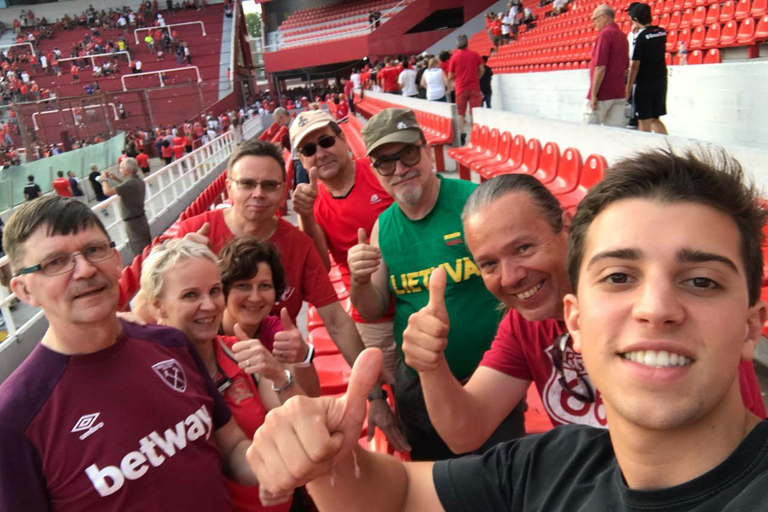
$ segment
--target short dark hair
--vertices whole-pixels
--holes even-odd
[[[10,259],[12,273],[23,267],[24,250],[23,243],[42,225],[47,225],[47,236],[77,234],[83,230],[96,226],[109,238],[109,234],[96,213],[83,203],[72,198],[67,198],[54,195],[46,195],[34,201],[26,202],[18,207],[3,229],[3,249]]]
[[[283,182],[286,178],[286,174],[285,163],[282,154],[282,147],[274,143],[253,138],[242,142],[235,150],[230,157],[228,163],[228,171],[230,174],[237,161],[246,156],[256,156],[271,157],[279,164],[282,174]]]
[[[262,241],[250,236],[235,237],[223,247],[219,254],[220,261],[219,266],[224,294],[226,298],[235,282],[249,280],[257,274],[259,263],[266,263],[271,269],[276,296],[276,300],[280,299],[286,286],[285,273],[281,260],[279,249],[273,244],[267,241]]]
[[[577,289],[587,232],[594,219],[611,204],[622,199],[641,198],[650,199],[666,203],[689,202],[709,206],[729,216],[738,227],[741,241],[741,257],[745,269],[750,307],[759,299],[763,275],[763,259],[761,247],[763,240],[762,229],[767,215],[759,201],[759,194],[754,184],[746,180],[740,164],[723,150],[715,151],[688,151],[683,155],[674,154],[671,150],[656,150],[644,152],[620,161],[613,165],[603,180],[592,188],[579,205],[571,229],[567,265],[573,291]]]
[[[33,182],[34,180],[34,176],[32,175],[28,175],[27,178],[29,182]]]
[[[60,171],[57,171],[57,176],[59,177],[63,177],[63,173],[64,174],[62,170],[58,170]]]
[[[529,195],[534,204],[538,206],[541,214],[545,217],[553,232],[558,234],[563,228],[562,209],[557,199],[540,181],[531,175],[521,174],[507,174],[495,177],[480,184],[472,193],[466,201],[462,214],[462,222],[466,220],[486,205],[490,204],[506,194],[514,192],[524,192]]]

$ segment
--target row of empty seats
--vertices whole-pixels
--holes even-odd
[[[281,30],[286,30],[318,23],[323,23],[354,16],[367,15],[372,12],[392,7],[399,2],[391,0],[360,0],[362,1],[340,2],[326,6],[298,10],[291,14],[280,26]]]

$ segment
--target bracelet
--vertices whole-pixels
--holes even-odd
[[[378,389],[380,390],[375,390],[370,393],[367,398],[369,402],[371,402],[375,400],[386,400],[388,396],[387,392],[383,389]]]
[[[288,369],[284,370],[285,374],[286,382],[278,388],[275,385],[273,381],[272,385],[272,391],[279,395],[284,393],[288,391],[294,387],[294,380],[292,374]]]
[[[308,350],[307,355],[303,361],[292,364],[296,368],[306,368],[311,367],[315,352],[315,348],[312,343],[307,342]]]

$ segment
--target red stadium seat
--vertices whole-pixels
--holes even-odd
[[[721,37],[722,27],[719,22],[715,22],[708,28],[705,40],[705,46],[710,48],[719,45],[720,39]]]
[[[546,143],[540,156],[538,166],[536,170],[533,174],[542,184],[547,184],[554,180],[557,175],[560,157],[559,149],[556,143],[552,142]]]
[[[566,194],[556,196],[565,210],[576,207],[586,194],[590,188],[600,181],[604,175],[608,167],[605,158],[600,155],[593,155],[588,156],[582,168],[578,186],[572,191]]]
[[[720,18],[721,8],[719,2],[714,4],[710,5],[706,15],[705,23],[708,27],[715,23],[718,23]]]
[[[333,265],[329,271],[329,279],[330,279],[332,283],[339,282],[342,280],[342,275],[341,270],[338,265]]]
[[[703,54],[701,50],[696,50],[689,53],[687,61],[688,65],[697,65],[703,63]]]
[[[727,22],[723,28],[720,40],[720,46],[730,46],[736,44],[737,39],[738,35],[738,24],[732,20]]]
[[[759,18],[768,14],[768,0],[754,0],[752,3],[751,12],[751,16],[756,17],[754,18]]]
[[[719,50],[714,48],[709,50],[706,54],[704,58],[704,64],[715,64],[721,62],[721,56]]]
[[[705,28],[703,26],[695,27],[692,33],[690,42],[689,49],[694,50],[699,50],[704,48],[704,44],[706,32]]]
[[[671,31],[667,31],[667,35],[666,46],[665,48],[667,52],[676,52],[678,48],[677,49],[678,32],[673,30]]]
[[[751,15],[751,10],[752,4],[751,0],[739,0],[736,4],[735,16],[734,16],[737,21],[740,21],[749,18]]]
[[[676,30],[680,28],[681,21],[682,15],[681,11],[676,11],[671,14],[669,24],[667,28],[669,30]]]
[[[315,357],[313,363],[319,378],[322,395],[327,395],[341,393],[345,393],[351,372],[351,368],[341,354]]]
[[[763,16],[757,24],[755,36],[756,41],[763,41],[768,39],[768,15]]]
[[[665,13],[661,15],[659,22],[659,26],[666,29],[668,28],[670,21],[670,15],[669,13]]]
[[[509,158],[512,145],[512,135],[506,131],[501,134],[498,151],[493,158],[482,162],[479,162],[476,169],[481,176],[486,179],[493,177],[493,173],[489,172],[489,169],[493,166],[505,163]]]
[[[349,291],[345,285],[342,281],[331,283],[339,299],[343,299],[349,296]]]
[[[524,154],[523,159],[518,172],[526,174],[533,174],[538,168],[539,159],[541,154],[541,143],[536,139],[532,138],[527,141]]]
[[[702,5],[695,9],[693,14],[692,25],[696,27],[705,25],[706,21],[707,13],[707,8]]]
[[[317,308],[313,306],[309,306],[307,314],[307,325],[309,332],[324,325],[322,320],[317,312]]]
[[[331,355],[338,354],[339,350],[338,348],[331,338],[325,327],[320,327],[311,331],[307,337],[307,341],[315,346],[315,354],[319,356],[322,355]]]
[[[755,39],[756,24],[753,18],[750,17],[743,20],[740,25],[737,35],[737,43],[743,45],[750,45],[755,43],[756,37]]]
[[[510,148],[508,157],[506,161],[498,164],[488,165],[487,163],[484,167],[484,173],[491,177],[502,174],[507,174],[515,172],[518,170],[522,163],[525,152],[526,144],[524,137],[521,135],[517,135],[513,137]]]
[[[671,66],[672,64],[672,57],[671,53],[667,52],[665,54],[665,62],[666,66]]]
[[[692,27],[693,13],[693,9],[686,9],[682,15],[681,22],[678,29],[686,29]]]
[[[482,153],[487,142],[489,131],[485,125],[481,127],[473,124],[472,133],[471,131],[469,144],[465,146],[451,149],[448,153],[450,157],[460,162],[463,158]]]
[[[483,152],[477,155],[467,157],[461,162],[463,163],[471,168],[476,169],[478,164],[484,161],[492,159],[497,153],[499,149],[499,141],[500,137],[499,130],[493,127],[490,132],[488,138],[487,143]]]
[[[735,15],[735,10],[736,6],[733,0],[728,0],[722,4],[720,14],[720,22],[726,22],[734,19]]]
[[[561,195],[573,191],[578,185],[580,178],[582,163],[579,151],[573,148],[567,148],[563,153],[558,168],[557,177],[546,187],[555,195]]]
[[[691,33],[690,29],[684,29],[678,32],[678,48],[680,43],[681,43],[685,44],[686,48],[690,46]]]

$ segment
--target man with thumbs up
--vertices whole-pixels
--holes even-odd
[[[370,233],[379,214],[391,205],[393,200],[376,179],[367,159],[353,159],[344,134],[334,119],[323,110],[301,112],[290,129],[292,146],[296,149],[302,164],[308,170],[310,182],[297,185],[293,197],[293,207],[298,215],[301,229],[312,238],[319,252],[328,265],[327,255],[329,251],[340,268],[344,285],[350,289],[350,274],[347,259],[348,250],[359,243],[367,243],[365,234],[360,242],[359,230]],[[397,359],[392,331],[393,327],[393,313],[391,309],[381,318],[373,322],[365,321],[353,306],[350,314],[366,347],[377,347],[384,353],[385,361],[382,377],[387,383],[393,383],[395,366]]]

